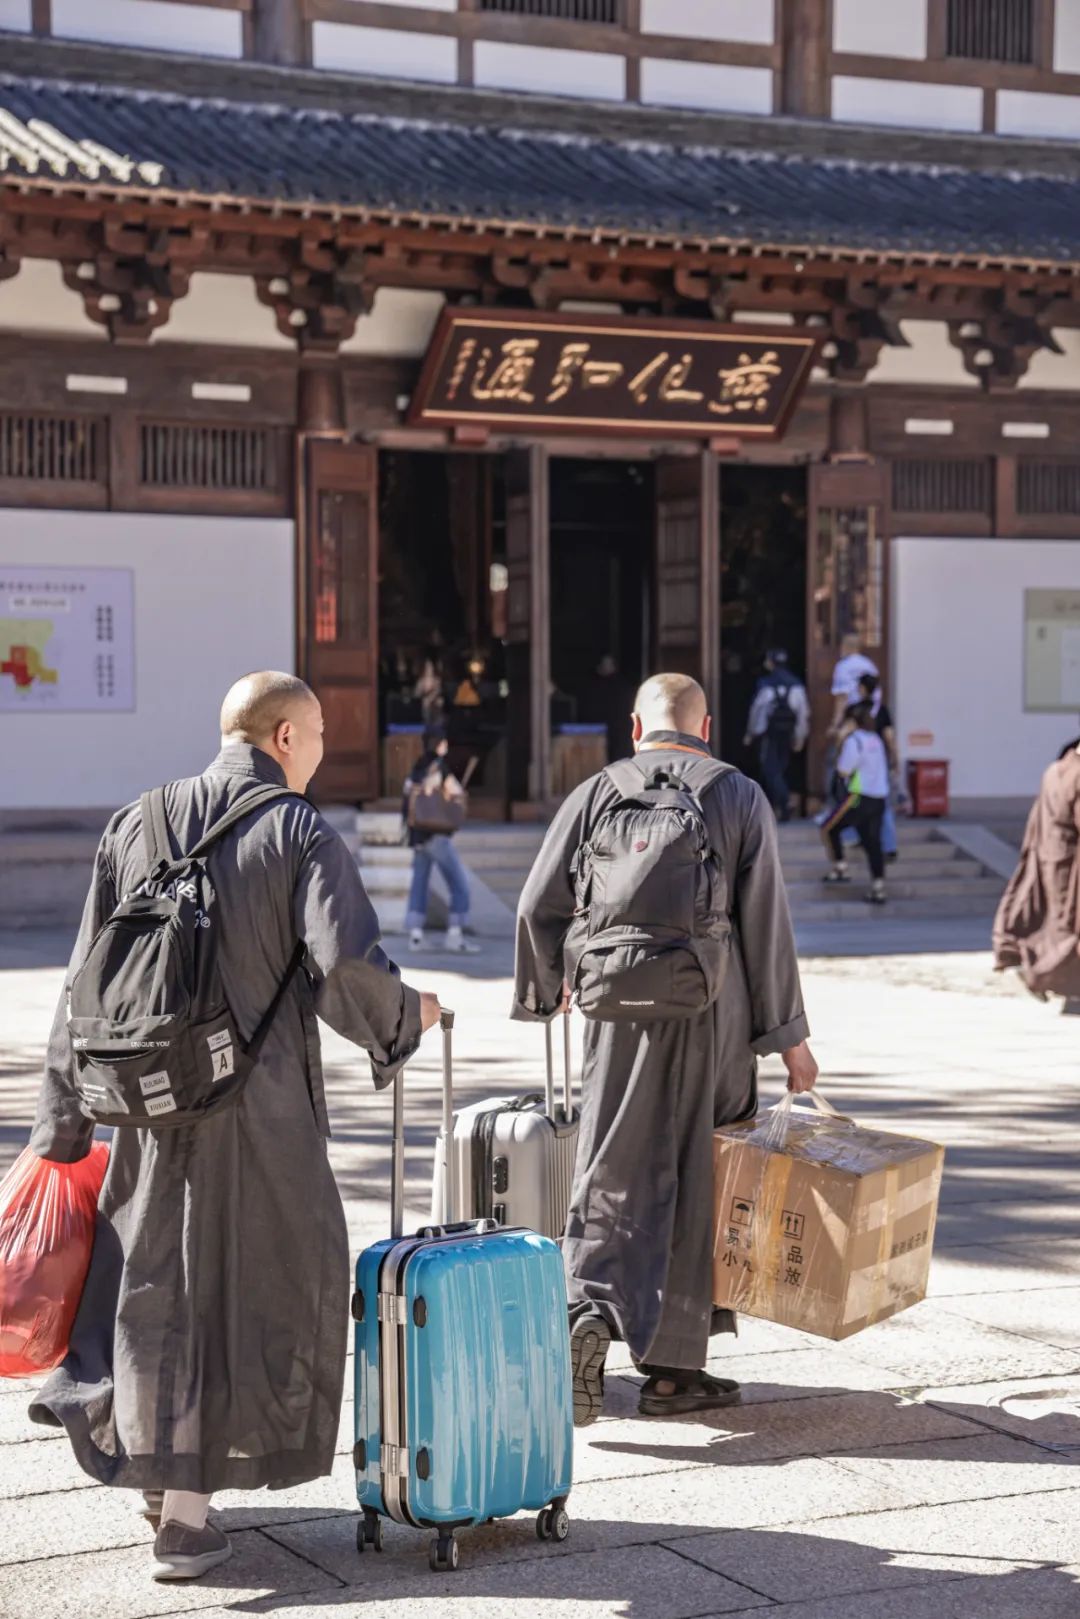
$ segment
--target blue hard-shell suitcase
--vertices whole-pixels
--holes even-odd
[[[395,1080],[391,1237],[364,1250],[357,1263],[353,1315],[356,1322],[354,1463],[362,1515],[357,1534],[358,1550],[381,1547],[382,1517],[434,1531],[429,1562],[435,1570],[458,1567],[457,1529],[528,1509],[538,1510],[536,1529],[541,1538],[565,1539],[569,1526],[565,1505],[571,1486],[573,1437],[567,1303],[561,1253],[553,1241],[530,1230],[501,1228],[491,1219],[426,1227],[415,1236],[403,1237],[403,1080]],[[452,1129],[452,1012],[443,1012],[444,1122]],[[448,1207],[453,1207],[453,1184],[446,1186]]]

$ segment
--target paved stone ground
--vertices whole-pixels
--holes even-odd
[[[788,1619],[1075,1619],[1080,1615],[1080,1291],[1077,1024],[993,977],[973,935],[950,928],[919,932],[925,954],[868,954],[858,940],[807,938],[806,992],[827,1094],[858,1118],[943,1140],[949,1155],[930,1299],[916,1309],[838,1345],[746,1318],[737,1343],[717,1339],[716,1369],[744,1381],[745,1404],[708,1421],[636,1419],[636,1380],[617,1349],[604,1420],[578,1436],[571,1539],[563,1548],[538,1543],[530,1516],[463,1534],[461,1571],[445,1578],[427,1571],[426,1537],[389,1525],[383,1557],[355,1556],[350,1405],[345,1403],[336,1476],[293,1492],[219,1498],[214,1518],[234,1535],[235,1559],[191,1588],[155,1587],[146,1576],[149,1536],[126,1493],[96,1488],[77,1472],[65,1442],[26,1423],[27,1384],[0,1390],[0,1612],[8,1619],[258,1613],[289,1619],[341,1612],[448,1619],[685,1619],[779,1608]],[[542,1051],[537,1032],[505,1023],[507,961],[490,951],[455,976],[436,955],[410,964],[409,975],[459,1009],[460,1090],[463,1098],[538,1084]],[[59,981],[63,941],[25,933],[0,945],[0,1169],[24,1142],[45,1031]],[[331,1036],[326,1045],[336,1135],[332,1151],[356,1244],[384,1231],[388,1099],[372,1095],[355,1053]],[[411,1068],[409,1210],[421,1216],[439,1102],[437,1044],[433,1042]],[[883,925],[878,948],[912,950],[912,931]],[[780,1092],[780,1068],[768,1063],[764,1089]]]

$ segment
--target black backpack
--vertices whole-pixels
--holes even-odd
[[[774,700],[766,721],[766,734],[779,740],[790,738],[794,733],[797,721],[795,713],[789,701],[789,697],[795,682],[786,682],[774,685]]]
[[[672,1020],[691,1017],[705,1010],[720,994],[730,948],[731,933],[726,882],[696,793],[670,764],[652,764],[647,753],[609,767],[603,774],[619,793],[618,802],[601,815],[574,857],[575,911],[564,947],[567,979],[585,1016],[604,1021]],[[712,769],[700,774],[699,790],[734,768],[711,760]]]
[[[193,1124],[238,1100],[274,1018],[305,954],[298,942],[284,977],[251,1038],[244,1040],[226,1000],[217,961],[221,911],[204,861],[209,848],[241,821],[269,803],[295,795],[287,789],[270,787],[248,792],[184,855],[172,857],[163,788],[142,796],[141,809],[148,875],[133,893],[123,898],[91,943],[85,961],[72,980],[68,1001],[68,1028],[74,1055],[74,1082],[84,1112],[100,1124],[162,1128]]]

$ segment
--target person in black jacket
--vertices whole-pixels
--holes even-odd
[[[424,928],[432,870],[437,866],[446,884],[449,895],[449,916],[444,948],[452,953],[477,954],[480,947],[464,933],[469,920],[470,902],[468,879],[452,840],[452,830],[438,831],[417,824],[417,805],[424,788],[439,784],[445,800],[464,799],[464,789],[450,769],[448,759],[449,745],[444,730],[432,729],[425,734],[425,750],[413,766],[404,785],[402,816],[409,847],[413,850],[413,868],[406,920],[410,950],[424,949]]]

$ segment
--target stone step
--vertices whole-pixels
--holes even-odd
[[[959,858],[936,861],[911,861],[905,853],[888,865],[888,876],[922,882],[977,878],[987,874],[978,861]],[[823,851],[814,860],[808,859],[797,862],[783,861],[783,870],[788,887],[804,882],[819,881],[830,863]],[[855,877],[865,868],[865,859],[861,850],[856,847],[848,850],[847,859],[849,867]]]
[[[901,837],[898,841],[898,848],[902,859],[907,862],[935,863],[967,858],[955,844],[945,840],[912,841]],[[780,849],[781,860],[786,870],[789,866],[824,857],[824,843],[819,835],[815,840],[793,846],[781,842]]]
[[[973,876],[963,879],[920,882],[907,880],[890,872],[886,879],[888,893],[898,899],[918,900],[927,906],[928,914],[938,911],[947,899],[964,896],[983,899],[986,903],[995,903],[1004,890],[1004,882],[994,877]],[[852,882],[846,886],[828,887],[820,881],[788,884],[789,900],[793,908],[824,898],[839,904],[861,903],[870,879],[864,869],[852,872]]]
[[[939,903],[931,904],[925,899],[890,898],[884,907],[872,906],[865,901],[866,886],[864,883],[853,902],[837,902],[835,897],[801,902],[792,912],[795,925],[823,922],[865,920],[868,927],[881,916],[893,916],[928,921],[962,917],[985,917],[987,925],[987,948],[989,948],[990,926],[996,907],[984,897],[961,895],[943,898]]]

